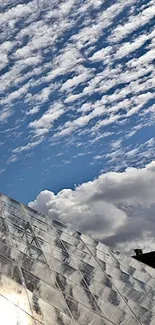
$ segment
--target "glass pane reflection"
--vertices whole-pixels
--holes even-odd
[[[41,214],[3,195],[0,195],[1,204],[0,225],[0,297],[1,323],[5,325],[101,325],[143,325],[155,325],[155,270],[79,232],[71,229],[59,222]]]

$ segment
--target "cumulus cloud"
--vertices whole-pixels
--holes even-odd
[[[75,228],[96,238],[103,241],[108,244],[129,251],[138,246],[145,249],[153,247],[153,242],[155,226],[155,200],[154,196],[155,190],[155,161],[140,169],[134,168],[128,168],[123,172],[109,172],[102,174],[96,179],[80,185],[73,190],[69,189],[65,189],[56,194],[47,190],[42,191],[35,200],[29,203],[29,206],[46,214],[53,219],[57,219],[70,227]]]

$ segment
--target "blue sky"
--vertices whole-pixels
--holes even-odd
[[[36,0],[30,1],[8,0],[4,1],[0,0],[1,11],[0,16],[1,31],[0,38],[0,191],[26,204],[37,196],[44,188],[57,194],[63,189],[74,189],[76,185],[89,182],[108,172],[124,172],[128,167],[143,168],[154,160],[155,132],[154,128],[155,118],[155,31],[154,27],[155,17],[155,6],[154,1],[121,0],[117,1],[95,0]]]

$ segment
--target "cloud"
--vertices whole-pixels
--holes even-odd
[[[79,75],[75,76],[71,79],[67,80],[62,86],[60,90],[62,91],[71,89],[72,88],[75,86],[77,87],[80,83],[84,83],[87,80],[91,78],[91,75],[89,75],[89,70],[88,72],[84,72]]]
[[[116,247],[121,247],[125,250],[131,250],[138,245],[144,249],[148,247],[146,235],[149,233],[149,242],[154,238],[155,224],[155,200],[154,196],[155,190],[155,161],[140,169],[134,168],[128,168],[123,172],[109,172],[102,174],[96,179],[80,185],[73,190],[69,189],[65,189],[56,194],[47,190],[42,191],[35,200],[29,203],[29,206],[46,214],[53,219],[57,219],[63,223],[71,227],[79,230]]]
[[[9,21],[10,23],[10,20],[15,20],[13,19],[21,18],[26,15],[29,15],[34,8],[33,6],[35,5],[36,1],[33,1],[26,5],[24,4],[18,4],[17,6],[13,7],[10,9],[6,11],[2,14],[1,12],[0,17],[0,23],[1,25],[5,23],[8,24]]]
[[[18,147],[12,150],[12,153],[15,154],[19,153],[20,152],[27,151],[35,147],[43,141],[43,137],[40,137],[40,139],[36,141],[32,142],[30,142],[24,146],[20,147]],[[16,155],[15,158],[17,158]],[[14,159],[14,154],[13,157]],[[16,160],[11,160],[14,161]]]
[[[10,51],[11,50],[12,50],[14,43],[9,41],[7,41],[3,42],[0,46],[0,70],[4,68],[7,64],[9,62],[8,55]]]
[[[0,169],[0,174],[3,174],[5,171],[5,169]]]
[[[32,128],[36,136],[46,134],[51,128],[55,120],[56,120],[63,114],[64,110],[62,103],[55,103],[55,106],[52,107],[43,114],[42,117],[37,120],[30,122],[29,127]]]
[[[142,167],[154,158],[154,143],[152,131],[155,121],[155,71],[154,67],[155,47],[155,33],[153,28],[154,10],[154,1],[149,1],[145,6],[136,0],[101,1],[87,0],[54,0],[50,2],[46,0],[32,0],[20,3],[16,0],[1,1],[0,28],[1,26],[0,65],[1,70],[0,79],[0,126],[2,130],[3,140],[7,145],[3,147],[5,152],[2,158],[2,170],[8,162],[10,170],[12,163],[20,163],[21,155],[25,158],[29,151],[35,153],[38,158],[38,172],[49,167],[42,165],[37,146],[43,149],[42,155],[47,154],[55,166],[53,153],[59,150],[65,152],[66,156],[58,163],[62,166],[65,162],[69,162],[72,169],[73,156],[75,161],[79,156],[78,146],[80,145],[84,152],[91,151],[90,166],[94,164],[98,173],[104,165],[104,172],[110,170],[116,171],[123,170],[130,165]],[[53,151],[44,150],[50,145],[55,146]],[[81,155],[81,163],[88,164]],[[35,159],[30,161],[35,169]],[[12,131],[12,125],[17,127],[16,131]],[[4,133],[5,126],[10,132]]]
[[[150,4],[149,8],[147,8],[141,11],[138,15],[129,17],[129,21],[122,25],[118,26],[112,34],[109,39],[112,41],[117,42],[121,40],[134,31],[139,28],[143,26],[153,19],[155,16],[155,6],[153,3],[152,5]]]
[[[26,115],[33,115],[39,112],[40,108],[37,106],[32,108],[27,112],[26,111]]]
[[[115,58],[119,58],[119,59],[124,57],[130,54],[131,53],[132,53],[142,46],[149,38],[152,39],[154,32],[153,32],[148,35],[147,34],[145,35],[140,35],[135,41],[131,42],[124,42],[122,46],[120,46],[115,56]]]

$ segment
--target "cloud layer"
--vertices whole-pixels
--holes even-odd
[[[113,151],[111,147],[111,141],[123,139],[115,155],[115,162],[123,167],[128,166],[132,150],[136,150],[138,163],[143,160],[144,165],[152,156],[152,147],[146,143],[151,137],[144,137],[139,151],[139,143],[132,140],[140,129],[149,128],[154,125],[155,109],[155,97],[154,93],[155,79],[154,65],[155,49],[155,33],[154,29],[155,9],[154,1],[120,0],[115,2],[107,1],[95,1],[81,0],[51,1],[44,0],[20,1],[7,0],[7,2],[1,3],[2,11],[0,18],[0,26],[2,31],[0,37],[0,66],[1,70],[0,81],[1,107],[0,122],[11,131],[3,135],[6,142],[13,132],[17,142],[10,141],[8,152],[3,160],[5,166],[20,160],[20,153],[25,154],[29,151],[33,152],[37,146],[51,142],[61,143],[67,141],[71,136],[76,138],[76,144],[83,140],[82,135],[85,134],[89,147],[95,142],[100,144],[100,140],[106,138],[109,156],[103,146],[101,157],[105,157],[111,166],[114,162]],[[147,158],[143,156],[147,150]],[[105,138],[108,131],[110,136]],[[15,127],[10,129],[10,124]]]
[[[45,190],[40,193],[35,200],[29,203],[29,206],[46,214],[53,219],[57,219],[71,227],[79,230],[92,236],[97,239],[101,240],[108,244],[131,253],[133,249],[138,247],[146,249],[155,249],[154,233],[155,229],[155,202],[154,198],[155,188],[155,161],[153,161],[142,169],[132,168],[128,168],[123,172],[109,172],[102,174],[96,179],[80,185],[73,190],[69,189],[64,189],[55,195],[52,191]]]
[[[0,191],[27,203],[44,188],[49,188],[58,195],[43,192],[37,200],[52,202],[46,209],[74,227],[87,231],[94,236],[115,244],[125,240],[122,235],[127,232],[127,239],[131,242],[132,237],[141,236],[142,225],[147,228],[145,214],[153,219],[153,203],[149,203],[147,192],[151,195],[151,178],[143,182],[143,175],[150,173],[145,166],[155,159],[155,135],[154,131],[155,119],[155,71],[154,67],[155,49],[155,0],[4,0],[0,0],[0,147]],[[82,184],[74,190],[59,192],[61,188],[73,188],[74,184]],[[136,167],[135,171],[127,169],[130,165]],[[72,207],[70,215],[67,206]],[[83,184],[95,178],[97,180]],[[130,224],[132,230],[129,235]]]

